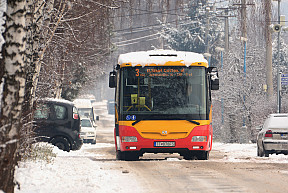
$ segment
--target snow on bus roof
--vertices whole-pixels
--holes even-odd
[[[144,66],[150,64],[165,65],[165,63],[170,62],[178,62],[183,64],[187,66],[189,66],[194,63],[204,63],[208,64],[207,60],[206,60],[202,54],[197,54],[199,53],[181,51],[167,50],[149,50],[151,51],[146,51],[132,52],[120,55],[118,60],[118,64],[130,64],[133,66],[139,65]]]

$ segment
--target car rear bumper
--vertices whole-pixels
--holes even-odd
[[[271,151],[275,150],[284,151],[288,151],[288,140],[265,140],[263,141],[264,147],[264,149],[268,151],[273,150]]]
[[[96,135],[80,135],[81,139],[86,140],[95,140],[96,139]]]

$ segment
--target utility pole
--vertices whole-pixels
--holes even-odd
[[[246,23],[247,17],[247,5],[256,5],[253,3],[254,4],[248,3],[246,3],[246,0],[241,0],[241,4],[233,4],[240,6],[241,12],[241,41],[243,41],[244,45],[244,62],[243,66],[244,78],[243,84],[245,88],[246,85],[246,56],[247,40],[247,21]],[[242,133],[240,137],[240,142],[247,142],[248,138],[247,135],[246,116],[246,97],[245,92],[243,87],[243,120]]]
[[[266,77],[267,91],[267,95],[269,101],[272,98],[273,94],[273,85],[272,66],[272,38],[270,26],[271,24],[272,6],[271,0],[266,0],[264,1],[265,19],[265,30],[266,48]]]
[[[246,0],[241,0],[241,19],[242,37],[247,38],[247,22],[246,24],[247,13],[246,9],[247,7]]]
[[[281,97],[280,92],[281,88],[280,77],[280,39],[281,29],[278,33],[278,50],[277,67],[277,112],[280,113],[281,113]],[[278,24],[281,25],[280,10],[280,6],[281,0],[278,0]]]
[[[247,38],[247,21],[246,23],[247,17],[247,6],[250,5],[256,5],[253,3],[246,3],[246,0],[241,0],[241,3],[232,4],[235,6],[240,6],[241,12],[241,36],[245,38]],[[266,3],[266,0],[265,1]]]
[[[210,30],[210,14],[209,16],[210,12],[210,7],[207,6],[205,10],[206,12],[206,26],[205,37],[206,51],[204,52],[209,53],[210,45],[210,40],[209,42],[208,37]]]
[[[232,7],[228,7],[226,8],[217,8],[217,10],[224,10],[224,15],[220,15],[216,17],[224,17],[225,21],[225,45],[224,49],[225,47],[225,52],[228,52],[229,50],[229,17],[237,17],[233,15],[229,15],[229,11],[231,11],[237,9]]]

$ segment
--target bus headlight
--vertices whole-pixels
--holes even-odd
[[[192,142],[207,142],[207,136],[193,136],[192,138]]]
[[[122,138],[122,142],[137,142],[137,137],[133,136],[123,136]]]

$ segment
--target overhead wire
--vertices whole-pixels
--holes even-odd
[[[117,45],[117,47],[121,47],[129,45],[136,44],[143,42],[151,41],[152,40],[159,39],[159,37],[154,37],[156,38],[146,39],[141,41],[128,43],[127,44],[123,44]]]
[[[145,38],[157,35],[159,35],[158,31],[157,33],[148,35],[146,36],[144,36],[132,39],[126,40],[121,41],[116,43],[117,45],[119,43],[120,44],[124,42],[124,43],[127,42],[133,41]]]
[[[117,35],[113,36],[116,37],[125,35],[129,35],[146,31],[155,30],[155,28],[159,28],[166,24],[170,24],[178,22],[181,22],[177,25],[188,25],[192,23],[195,23],[195,21],[191,21],[192,20],[186,18],[180,20],[178,19],[176,20],[163,23],[156,24],[143,26],[126,28],[126,29],[113,30],[112,32],[116,33]],[[115,42],[116,46],[120,47],[128,45],[136,44],[141,42],[153,40],[159,38],[159,37],[152,38],[148,38],[158,35],[160,35],[161,34],[157,32],[157,33],[152,34],[142,37],[132,39],[128,40],[124,40],[119,42]],[[179,9],[173,9],[161,11],[155,11],[139,9],[132,8],[132,10],[144,11],[148,13],[131,14],[123,17],[135,16],[140,15],[148,14],[152,14],[159,13],[172,15],[168,12],[170,11],[177,10]],[[220,3],[227,2],[227,0],[222,0],[213,3]],[[187,17],[187,15],[180,15],[176,13],[175,14],[171,14],[173,15],[177,15],[181,17]],[[185,23],[185,21],[190,21],[190,22]],[[192,8],[190,7],[185,7],[188,8]],[[111,18],[115,18],[117,17],[113,17]],[[140,41],[136,41],[138,40],[142,40]],[[184,20],[184,23],[180,23],[183,22]],[[124,32],[127,31],[129,32]],[[141,39],[146,39],[144,40]]]
[[[164,24],[169,24],[179,22],[179,20],[176,20],[172,21],[163,23],[150,25],[138,27],[126,28],[127,29],[114,30],[111,32],[118,32],[130,30],[131,31],[135,29],[138,29],[150,27],[162,26]],[[182,21],[186,21],[191,19],[183,19],[181,21],[180,19],[180,23]]]

